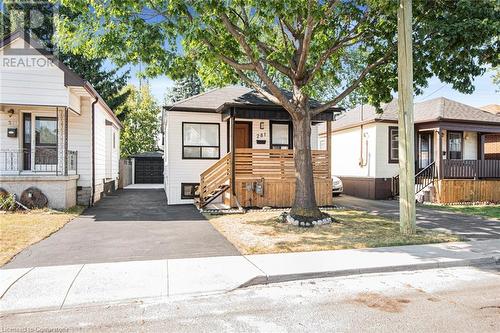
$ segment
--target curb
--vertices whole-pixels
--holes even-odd
[[[303,280],[322,278],[337,277],[363,274],[396,272],[407,271],[457,267],[477,266],[491,264],[500,265],[500,257],[489,256],[479,258],[448,261],[442,262],[424,263],[409,265],[397,265],[393,266],[377,267],[358,269],[353,269],[330,271],[311,272],[292,274],[268,275],[259,275],[240,285],[237,289],[260,285]]]

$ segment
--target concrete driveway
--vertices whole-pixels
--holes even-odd
[[[167,206],[165,192],[161,189],[127,189],[118,191],[104,198],[93,207],[88,209],[79,217],[70,222],[57,232],[46,239],[25,249],[3,268],[13,268],[125,261],[222,256],[240,255],[235,247],[230,243],[191,205]]]
[[[481,217],[462,214],[429,208],[421,205],[417,205],[417,225],[424,228],[449,231],[456,234],[461,235],[470,240],[500,239],[500,220],[489,219]],[[374,214],[399,219],[399,200],[370,200],[343,195],[333,200],[335,204],[344,207],[368,211]]]

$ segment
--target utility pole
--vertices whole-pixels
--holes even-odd
[[[416,230],[415,185],[414,128],[413,79],[412,31],[412,0],[400,0],[398,11],[398,122],[399,155],[400,203],[400,230],[403,235],[410,235],[415,234]]]

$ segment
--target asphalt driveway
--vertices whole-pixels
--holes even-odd
[[[191,205],[167,206],[164,189],[127,189],[117,191],[101,200],[93,207],[88,209],[79,217],[68,223],[60,230],[46,239],[25,249],[3,268],[12,268],[123,261],[205,257],[239,255],[235,247],[230,243]]]
[[[475,240],[500,239],[500,220],[489,219],[477,216],[461,214],[434,209],[419,205],[417,205],[416,213],[417,225],[424,228],[451,232],[462,236],[470,240]],[[344,195],[334,199],[335,204],[344,207],[367,211],[373,214],[377,214],[391,218],[399,218],[399,200],[370,200]]]

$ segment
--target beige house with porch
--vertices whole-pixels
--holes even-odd
[[[486,201],[500,201],[500,127],[500,116],[474,107],[441,97],[415,104],[415,147],[416,193],[419,194],[429,189],[431,184],[435,189],[434,201],[443,202]],[[373,107],[365,105],[357,107],[339,116],[332,126],[332,173],[343,181],[345,194],[374,199],[385,199],[397,195],[398,181],[398,153],[397,100],[382,106],[384,113],[377,113]]]

